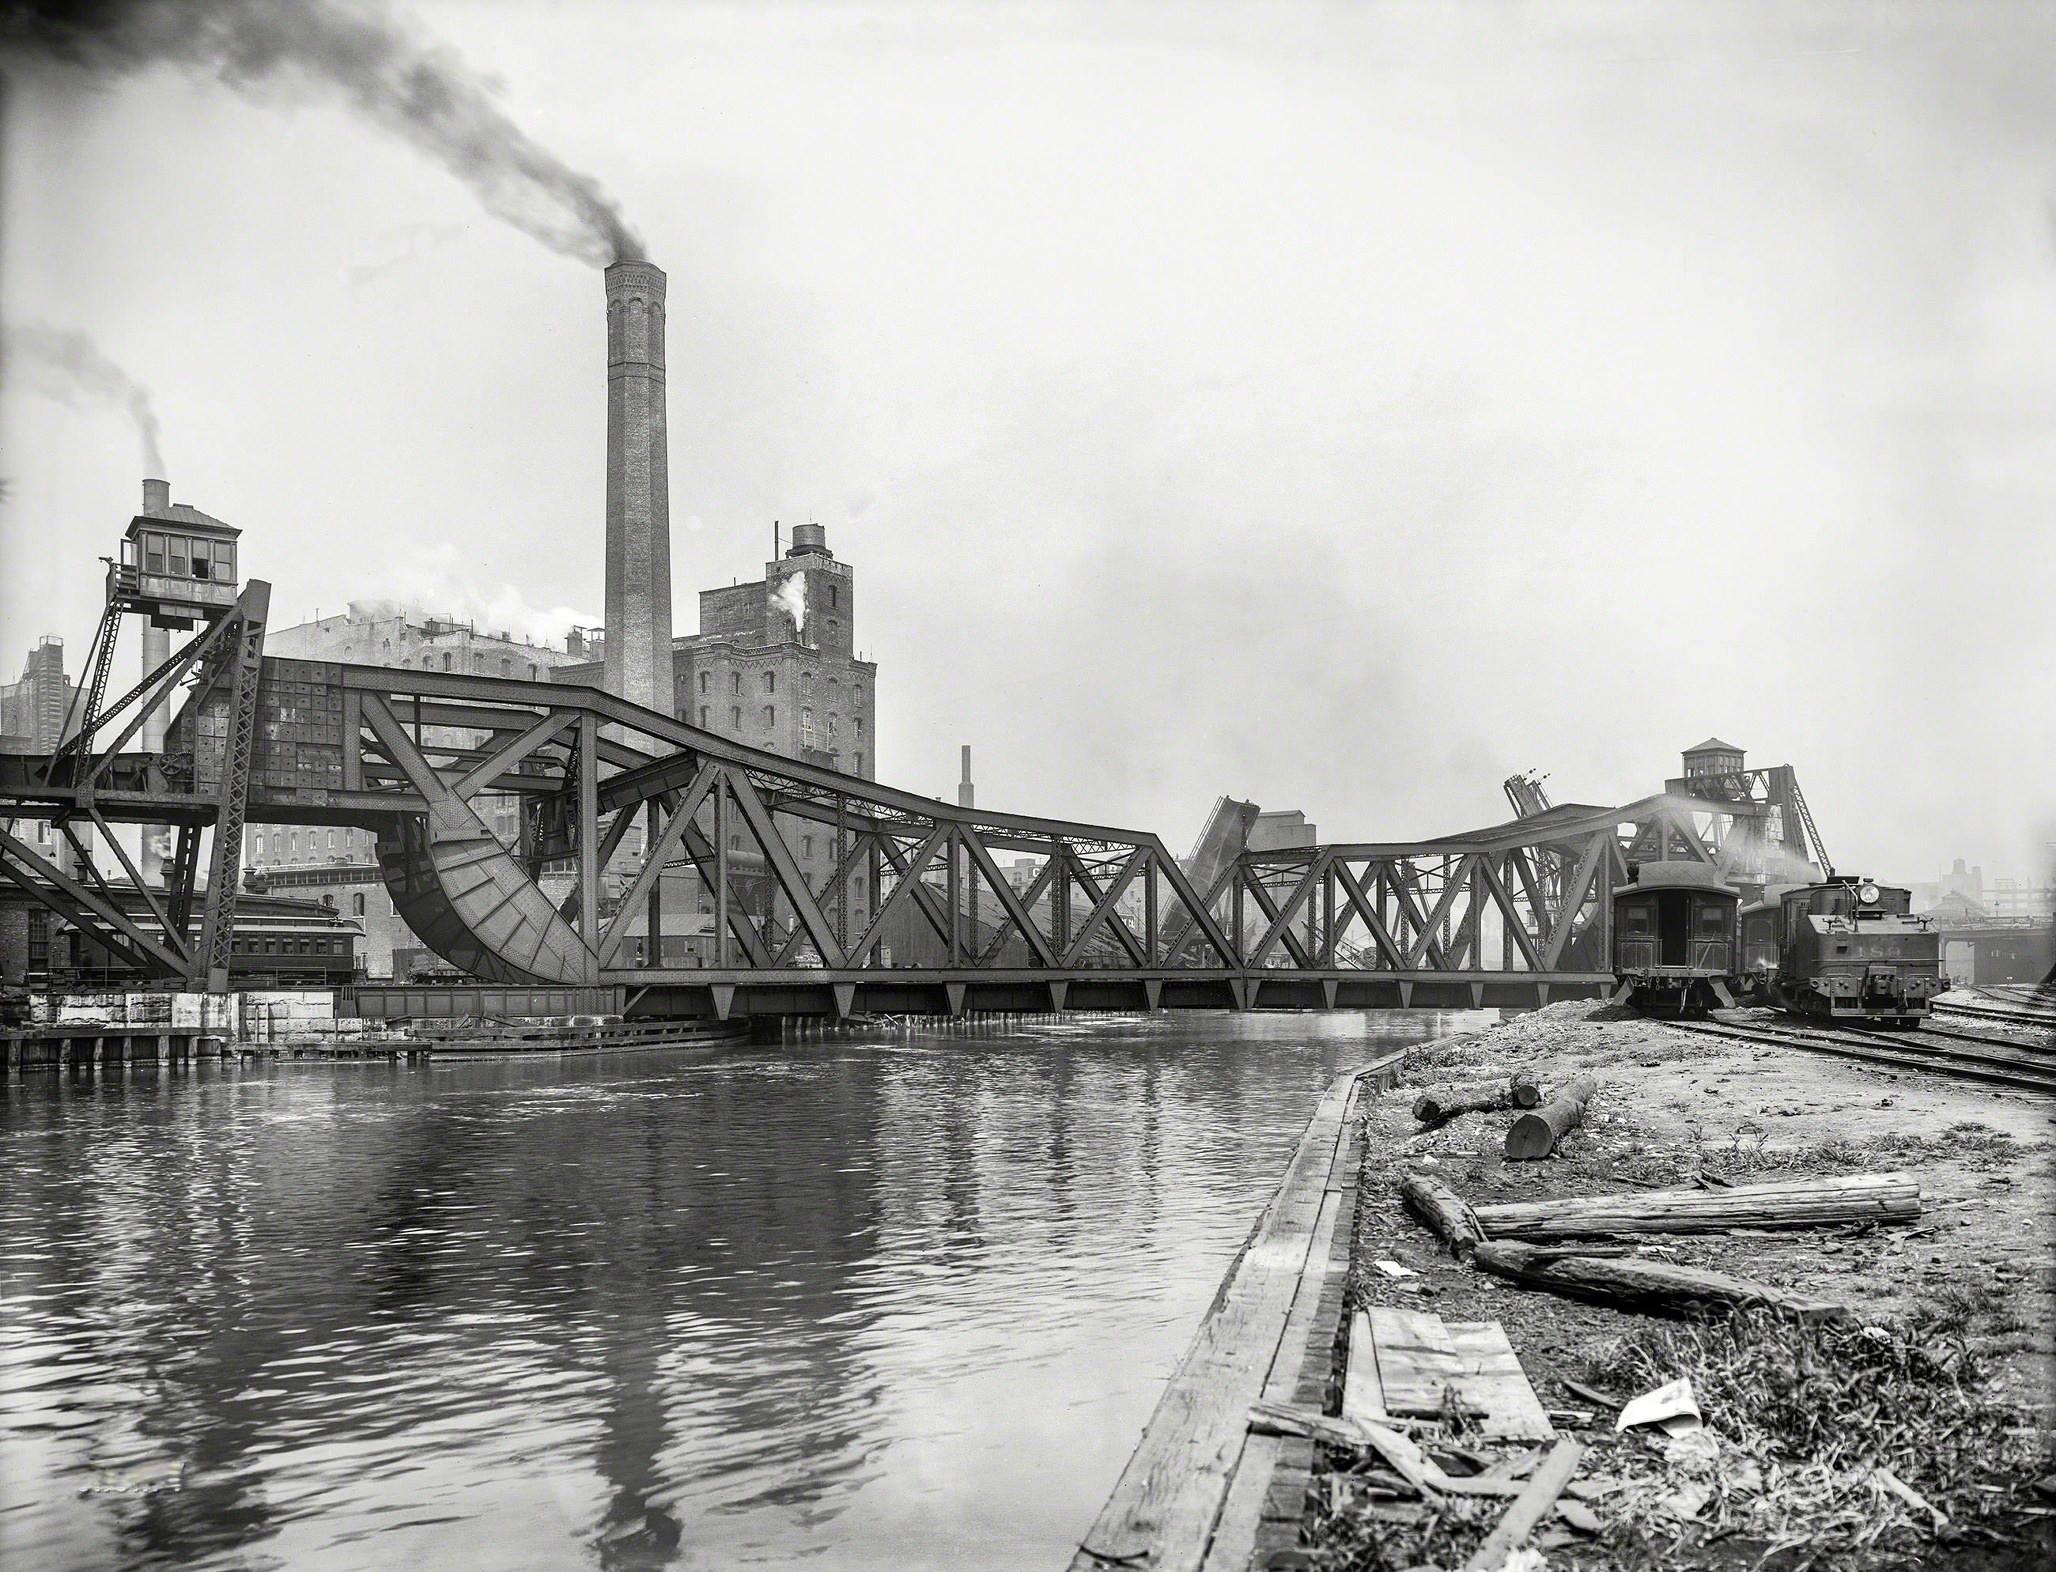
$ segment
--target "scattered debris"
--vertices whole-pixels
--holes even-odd
[[[1585,1449],[1578,1443],[1566,1440],[1556,1443],[1498,1524],[1464,1565],[1466,1572],[1500,1572],[1507,1566],[1509,1556],[1555,1506],[1558,1497],[1584,1455]]]
[[[1556,1515],[1580,1533],[1597,1536],[1602,1530],[1602,1526],[1596,1514],[1589,1508],[1575,1501],[1559,1500],[1556,1504]]]
[[[1617,1418],[1615,1429],[1619,1432],[1642,1426],[1653,1426],[1674,1437],[1702,1427],[1703,1419],[1689,1378],[1680,1378],[1633,1399],[1622,1408]]]
[[[1903,1482],[1887,1466],[1879,1465],[1871,1471],[1871,1481],[1894,1494],[1913,1507],[1931,1514],[1934,1525],[1937,1529],[1947,1526],[1948,1517],[1924,1497]]]
[[[1418,1276],[1416,1271],[1393,1260],[1380,1258],[1372,1262],[1373,1268],[1388,1278],[1397,1279]]]
[[[1618,1409],[1623,1404],[1590,1386],[1565,1377],[1559,1382],[1570,1395],[1603,1408]]]

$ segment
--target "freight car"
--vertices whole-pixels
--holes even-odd
[[[1624,999],[1643,1011],[1680,1015],[1735,1004],[1728,982],[1735,965],[1738,895],[1709,864],[1693,862],[1659,862],[1628,866],[1628,881],[1613,892],[1613,969],[1616,981],[1615,1001]]]
[[[1785,1011],[1817,1018],[1909,1026],[1928,1013],[1931,999],[1949,986],[1941,968],[1940,937],[1929,918],[1910,914],[1910,890],[1858,878],[1835,877],[1821,883],[1766,891],[1765,899],[1741,911],[1743,970],[1759,992]]]

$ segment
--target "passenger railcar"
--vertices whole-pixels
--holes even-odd
[[[1734,1005],[1728,982],[1735,965],[1738,894],[1707,863],[1661,862],[1629,865],[1628,882],[1613,892],[1613,969],[1617,984],[1613,997],[1652,1013],[1681,1014]]]
[[[231,936],[230,981],[237,988],[337,987],[354,983],[359,965],[360,927],[321,903],[245,893],[238,900]],[[58,923],[51,934],[50,981],[74,986],[123,985],[138,975],[130,964],[67,923]],[[157,925],[139,897],[123,902],[130,915],[150,929]]]
[[[1929,918],[1910,914],[1910,890],[1858,878],[1836,877],[1823,882],[1771,892],[1741,914],[1745,969],[1771,1001],[1789,1012],[1817,1018],[1909,1026],[1929,1012],[1931,999],[1949,986],[1941,968],[1940,936]]]

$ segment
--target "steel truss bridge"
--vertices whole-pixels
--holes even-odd
[[[999,1011],[1526,1006],[1605,993],[1610,894],[1633,860],[1694,859],[1741,877],[1764,853],[1760,806],[1665,793],[1622,807],[1559,806],[1474,833],[1418,842],[1319,845],[1267,852],[1221,845],[1186,869],[1148,832],[960,807],[744,746],[595,689],[510,679],[262,657],[267,585],[251,582],[230,611],[132,693],[101,710],[109,636],[98,646],[83,730],[53,756],[0,755],[0,874],[146,975],[224,988],[243,823],[358,827],[375,831],[384,881],[411,930],[465,974],[506,988],[616,987],[629,1014],[716,1016]],[[173,827],[177,839],[163,891],[148,889],[111,829],[122,822]],[[67,872],[19,835],[21,818],[49,820],[75,852]],[[123,751],[158,701],[178,702],[162,753]],[[703,965],[664,964],[666,916],[700,930]],[[518,797],[520,833],[503,840],[481,814],[482,799]],[[103,869],[82,825],[93,825],[144,909]],[[202,830],[213,831],[209,879],[197,878]],[[675,911],[680,880],[693,892],[691,914]]]

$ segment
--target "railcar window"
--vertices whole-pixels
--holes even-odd
[[[1700,908],[1699,923],[1702,932],[1718,934],[1725,929],[1725,912],[1717,905],[1707,905]]]

